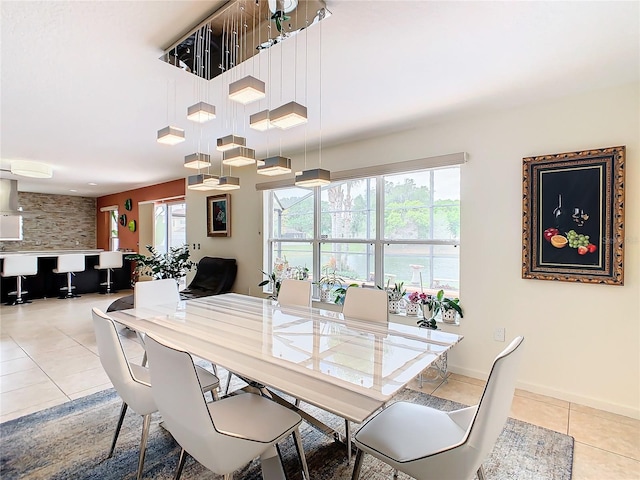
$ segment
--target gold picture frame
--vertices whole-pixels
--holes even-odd
[[[223,194],[207,197],[207,236],[212,237],[231,237],[231,194]]]
[[[533,279],[623,285],[624,279],[624,196],[625,174],[625,146],[606,148],[523,158],[523,169],[522,278]]]

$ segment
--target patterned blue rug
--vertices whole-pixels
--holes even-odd
[[[121,400],[113,390],[107,390],[65,404],[0,424],[1,457],[0,474],[1,480],[20,479],[73,479],[118,480],[135,478],[142,418],[128,410],[114,455],[110,460],[106,458],[121,406]],[[567,480],[571,479],[574,439],[569,436],[510,418],[490,457],[483,465],[487,478],[493,480]],[[345,448],[303,422],[302,437],[312,480],[347,479],[351,477],[352,465],[346,464]],[[159,426],[160,415],[153,415],[145,465],[144,477],[148,479],[172,479],[180,449],[168,432]],[[460,408],[460,404],[406,389],[396,398],[445,410]],[[392,469],[366,454],[360,479],[380,480],[392,478]],[[284,463],[291,480],[301,478],[294,446],[290,437],[280,445]],[[183,479],[220,479],[189,457],[182,475]],[[237,474],[233,478],[255,480],[262,479],[259,464],[256,460]],[[305,405],[305,409],[339,430],[343,425],[343,421],[332,415]],[[410,478],[402,474],[398,478],[405,480]]]

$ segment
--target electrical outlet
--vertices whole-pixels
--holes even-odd
[[[505,328],[503,327],[498,327],[494,329],[493,336],[494,341],[503,342],[505,341]]]

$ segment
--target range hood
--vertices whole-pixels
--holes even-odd
[[[2,178],[0,181],[0,215],[20,215],[23,213],[18,208],[18,193],[17,180],[6,179]]]

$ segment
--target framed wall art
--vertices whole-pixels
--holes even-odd
[[[625,153],[625,146],[619,146],[600,149],[523,158],[523,236],[522,277],[528,279],[556,280],[563,281],[623,285]]]
[[[231,208],[230,204],[231,194],[223,194],[207,197],[207,236],[214,237],[220,237],[224,236],[229,237],[231,234]]]

